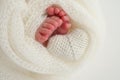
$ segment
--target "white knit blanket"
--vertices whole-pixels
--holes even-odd
[[[55,80],[61,80],[65,79],[62,75],[67,75],[73,71],[75,71],[80,65],[82,59],[83,62],[84,57],[86,54],[90,54],[94,51],[96,50],[97,46],[95,46],[102,42],[102,37],[103,37],[102,33],[104,30],[104,25],[103,25],[98,5],[96,1],[97,0],[0,0],[0,80],[54,80],[54,77],[56,77]],[[68,34],[64,35],[57,35],[51,38],[47,48],[42,45],[36,41],[34,36],[37,28],[38,28],[41,23],[45,20],[47,16],[45,12],[46,8],[51,5],[55,4],[62,7],[70,17],[71,18],[72,28],[70,32]]]

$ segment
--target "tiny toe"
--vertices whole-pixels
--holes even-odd
[[[66,14],[62,9],[59,14],[60,17],[67,15]]]
[[[53,16],[54,14],[55,8],[51,6],[52,7],[47,8],[47,10],[46,11],[49,16]]]
[[[55,9],[55,13],[56,15],[62,10],[56,7]]]

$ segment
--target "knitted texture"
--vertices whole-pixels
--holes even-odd
[[[78,67],[82,57],[86,54],[88,53],[90,54],[92,50],[96,47],[96,43],[100,43],[101,34],[100,33],[99,29],[103,27],[99,24],[100,20],[100,17],[98,13],[97,15],[97,9],[94,9],[95,5],[92,3],[97,0],[1,0],[0,3],[0,52],[0,80],[14,80],[18,79],[23,80],[50,80],[50,78],[47,79],[48,75],[48,74],[53,75],[57,77],[55,80],[64,80],[57,76],[56,75],[68,73],[75,70]],[[54,4],[57,5],[64,9],[64,11],[68,14],[71,19],[72,27],[69,33],[65,35],[58,35],[51,37],[47,47],[44,47],[42,44],[38,43],[35,39],[35,33],[37,29],[47,17],[45,10],[50,6]],[[44,78],[43,76],[41,77],[40,75],[44,75]],[[52,80],[54,80],[53,77]],[[39,78],[38,77],[39,74]]]

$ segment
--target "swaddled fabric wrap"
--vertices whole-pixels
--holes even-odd
[[[48,77],[52,76],[56,76],[56,80],[62,80],[58,76],[59,74],[60,75],[64,78],[62,75],[67,74],[77,69],[80,65],[81,60],[84,58],[85,54],[91,54],[95,49],[99,43],[101,43],[103,35],[101,34],[104,28],[104,27],[101,21],[101,16],[99,15],[99,11],[96,2],[96,0],[1,0],[0,3],[0,56],[0,80],[47,80],[47,78],[50,80]],[[51,37],[47,47],[45,47],[41,44],[36,41],[35,38],[35,33],[37,29],[44,20],[46,19],[47,15],[45,11],[47,7],[48,7],[54,4],[60,6],[69,16],[71,20],[72,26],[72,27],[69,33],[65,35],[58,35]],[[53,77],[50,79],[54,80]]]

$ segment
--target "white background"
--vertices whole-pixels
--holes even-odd
[[[82,67],[81,72],[80,74],[79,72],[79,78],[78,76],[76,80],[120,80],[120,0],[99,0],[99,1],[101,5],[102,9],[105,19],[107,27],[106,29],[107,31],[106,37],[105,44],[103,51],[93,56],[95,57],[88,62],[91,62],[85,65],[87,66]]]
[[[79,74],[80,75],[75,78],[78,78],[73,80],[120,80],[120,0],[99,0],[102,8],[106,23],[107,27],[106,29],[107,31],[104,49],[99,53],[95,54],[97,55],[92,55],[95,56],[91,59],[90,59],[89,63],[85,64],[82,68]]]

